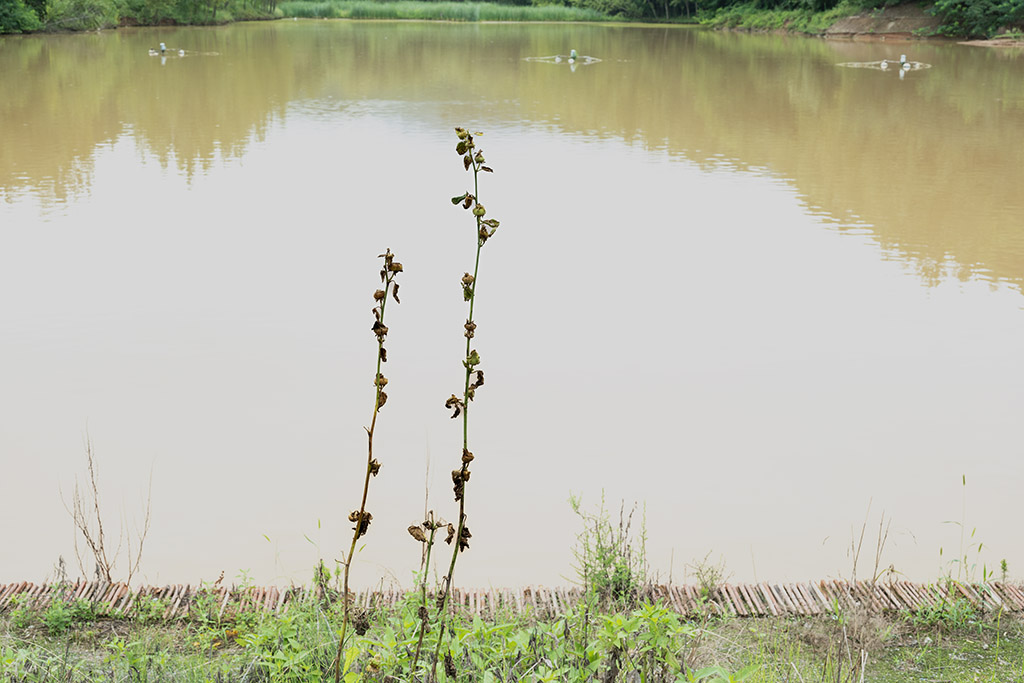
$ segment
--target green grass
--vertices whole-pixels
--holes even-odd
[[[594,10],[553,5],[539,6],[517,6],[492,3],[456,2],[428,2],[416,0],[398,0],[391,2],[380,2],[372,0],[286,0],[277,5],[284,17],[317,18],[434,20],[467,22],[490,21],[530,22],[605,21],[611,18]]]
[[[760,9],[751,4],[726,7],[702,18],[702,24],[715,28],[740,29],[754,31],[784,31],[811,34],[819,34],[840,19],[863,11],[863,6],[859,2],[839,2],[835,8],[822,12],[805,10]]]
[[[508,614],[489,619],[461,614],[450,623],[454,678],[438,670],[440,681],[554,681],[573,683],[602,680],[697,681],[708,683],[742,679],[750,683],[781,683],[785,681],[858,681],[862,650],[867,664],[864,679],[879,683],[927,679],[961,683],[1014,681],[1024,676],[1024,628],[1017,617],[972,614],[958,619],[915,619],[909,615],[871,616],[843,613],[814,618],[685,620],[656,603],[640,602],[631,607],[603,610],[580,606],[550,619]],[[67,621],[54,628],[54,610],[39,612],[17,608],[0,615],[0,681],[83,683],[98,680],[162,682],[237,681],[311,682],[328,680],[342,611],[339,602],[327,605],[312,602],[293,605],[283,616],[251,611],[218,618],[217,611],[193,610],[192,618],[167,622],[110,619],[70,602]],[[347,681],[409,680],[410,652],[416,636],[418,595],[412,592],[405,603],[387,611],[365,614],[367,630],[346,642]]]

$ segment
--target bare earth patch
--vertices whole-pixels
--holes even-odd
[[[873,10],[841,19],[826,30],[825,35],[830,38],[844,38],[860,40],[884,40],[899,39],[908,40],[932,34],[937,30],[941,23],[939,19],[927,13],[923,7],[915,4],[898,5],[879,10]]]

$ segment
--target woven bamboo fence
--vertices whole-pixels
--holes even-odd
[[[659,599],[683,616],[707,614],[743,617],[813,616],[860,607],[872,614],[906,611],[914,613],[963,600],[980,613],[1024,613],[1024,586],[1003,582],[970,583],[950,582],[922,584],[899,581],[883,582],[825,580],[808,583],[779,583],[723,584],[705,595],[695,586],[657,586],[650,589],[648,598]],[[243,611],[287,612],[292,605],[314,602],[325,604],[340,598],[339,592],[315,587],[237,587],[174,585],[133,589],[122,583],[88,582],[81,580],[71,583],[21,583],[0,584],[0,613],[20,607],[43,609],[53,601],[87,600],[97,613],[113,618],[134,618],[145,606],[147,615],[162,611],[164,620],[187,618],[194,610],[215,611],[221,619]],[[529,587],[517,589],[454,589],[454,604],[467,613],[490,617],[500,613],[548,617],[562,613],[578,603],[582,594],[578,588]],[[397,590],[367,590],[354,595],[354,605],[366,609],[386,609],[395,605],[408,593]]]

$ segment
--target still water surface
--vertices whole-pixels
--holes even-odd
[[[409,582],[419,551],[404,529],[422,515],[426,481],[432,509],[453,517],[448,471],[458,464],[461,432],[442,404],[461,384],[464,309],[458,281],[472,260],[472,224],[448,199],[470,187],[454,149],[453,125],[473,126],[496,173],[483,179],[481,198],[503,226],[483,251],[476,340],[487,374],[471,423],[475,474],[466,492],[474,543],[457,572],[463,585],[559,584],[572,575],[572,542],[580,527],[565,499],[644,502],[651,568],[680,582],[696,558],[722,559],[737,580],[850,576],[849,540],[870,506],[868,547],[882,511],[893,522],[882,560],[916,580],[933,579],[961,547],[960,521],[985,546],[968,557],[1024,575],[1019,526],[1024,465],[1024,56],[1019,52],[929,44],[855,44],[773,36],[725,35],[677,27],[315,22],[277,22],[216,28],[123,30],[91,35],[4,37],[0,43],[0,432],[0,580],[41,579],[61,554],[74,566],[71,523],[61,503],[83,473],[86,431],[97,450],[109,534],[120,513],[135,525],[151,472],[153,517],[140,578],[153,583],[207,580],[248,570],[257,582],[306,581],[317,558],[338,559],[358,497],[373,392],[372,291],[377,287],[377,254],[390,247],[404,264],[400,306],[389,309],[389,400],[379,423],[376,452],[384,467],[370,490],[374,523],[353,578]],[[907,74],[837,67],[838,63],[898,58],[902,51],[933,68]],[[525,60],[572,49],[603,61],[578,68]],[[163,41],[186,57],[149,57],[146,49]]]

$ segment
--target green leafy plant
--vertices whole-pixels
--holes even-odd
[[[63,600],[53,600],[43,614],[42,619],[50,635],[57,636],[61,635],[69,629],[73,622],[72,612]]]
[[[137,600],[134,606],[134,618],[142,624],[153,624],[162,621],[170,606],[170,602],[166,598],[144,597]]]
[[[634,605],[648,585],[646,554],[646,530],[643,524],[638,538],[634,538],[632,532],[632,520],[636,510],[636,505],[626,515],[624,505],[620,506],[618,525],[613,524],[605,506],[603,493],[600,504],[595,511],[583,510],[579,496],[570,496],[569,501],[571,507],[583,522],[583,531],[578,534],[574,550],[576,571],[582,585],[587,600],[593,602],[596,607],[606,607],[610,605],[625,607]]]
[[[752,677],[758,670],[758,665],[748,665],[735,672],[731,672],[725,668],[720,666],[705,667],[692,673],[688,673],[686,680],[695,683],[741,683]]]
[[[19,629],[25,629],[34,623],[38,618],[37,613],[29,607],[27,595],[21,594],[13,597],[10,602],[8,607],[10,610],[10,622],[13,627]]]

